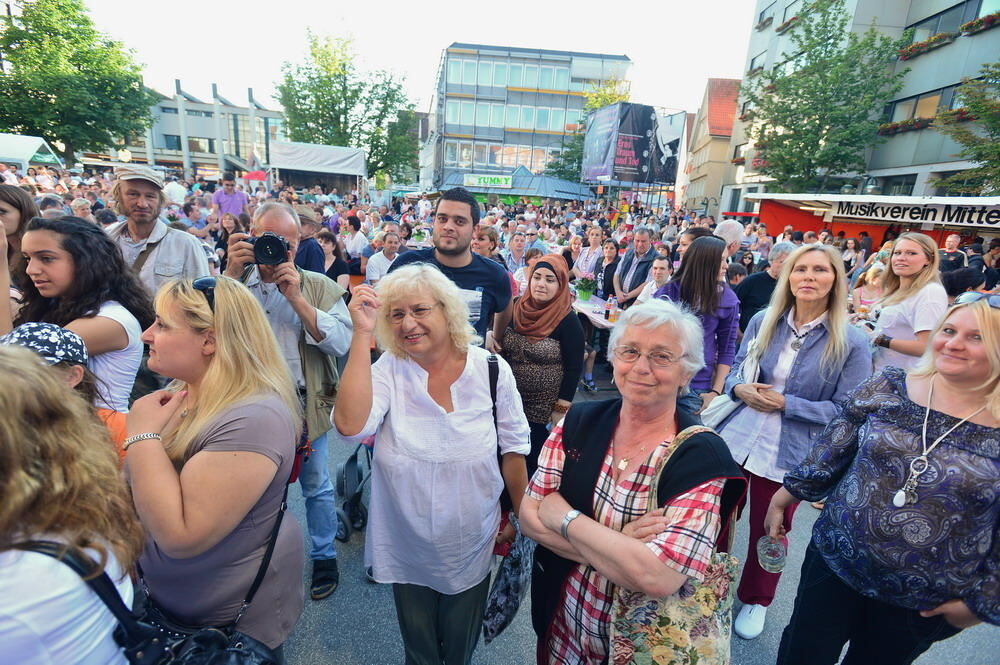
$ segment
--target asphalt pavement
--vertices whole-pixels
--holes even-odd
[[[368,583],[364,575],[363,559],[364,533],[354,533],[348,543],[337,543],[341,580],[339,588],[331,597],[319,602],[310,601],[307,590],[305,610],[285,648],[287,665],[403,665],[403,655],[391,592],[389,586]],[[734,635],[732,639],[732,665],[772,665],[775,661],[782,630],[790,617],[803,556],[818,511],[804,502],[796,513],[786,568],[774,603],[770,606],[764,631],[756,640],[748,641]],[[980,624],[936,645],[916,661],[914,665],[998,665],[1000,661],[1000,628]],[[530,624],[530,599],[526,598],[514,622],[502,635],[488,645],[481,641],[472,662],[476,665],[529,665],[534,662],[535,637]],[[352,446],[332,440],[329,458],[331,473],[353,450]],[[290,509],[305,529],[305,511],[301,495],[294,487],[290,494]],[[746,552],[747,539],[746,516],[738,527],[734,551],[738,555]],[[604,399],[615,395],[610,390],[592,395],[580,394],[577,399]],[[303,583],[308,587],[310,569],[308,565]]]

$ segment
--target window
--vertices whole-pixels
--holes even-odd
[[[488,103],[480,102],[476,104],[475,125],[479,127],[489,127],[490,121],[490,104]]]
[[[494,68],[493,85],[497,87],[505,87],[507,84],[507,63],[495,63]]]
[[[565,111],[562,109],[552,109],[550,116],[550,129],[554,131],[559,131],[561,132],[566,131],[565,124]]]
[[[504,104],[491,104],[491,113],[489,126],[493,128],[504,128]]]
[[[508,85],[514,87],[518,87],[522,85],[522,76],[523,66],[520,64],[510,64],[509,68]]]
[[[508,105],[506,108],[505,126],[511,128],[517,128],[519,125],[519,113],[520,107],[513,105]]]
[[[553,68],[549,67],[539,67],[539,88],[544,89],[552,89],[554,85],[554,75]]]
[[[178,114],[178,109],[173,107],[160,107],[160,109],[161,113],[166,114]]]
[[[538,85],[538,67],[535,65],[524,65],[524,80],[523,85],[527,88],[537,89]]]
[[[447,69],[447,83],[452,84],[461,84],[462,80],[462,61],[458,59],[449,59]]]
[[[214,112],[210,111],[187,109],[186,111],[186,115],[196,117],[204,117],[209,118],[214,117]]]
[[[472,166],[473,148],[473,144],[471,143],[463,142],[459,144],[458,157],[458,166],[462,168],[468,168]]]
[[[170,150],[181,150],[181,141],[179,135],[164,135],[164,144],[165,149]]]
[[[734,149],[732,159],[744,158],[746,154],[748,143],[744,143],[737,145]]]
[[[954,94],[957,84],[893,102],[886,116],[893,122],[908,120],[915,117],[926,118],[934,117],[940,111],[951,109],[955,101]]]
[[[462,83],[465,85],[475,85],[476,83],[477,66],[475,61],[469,60],[465,60],[463,63],[463,74]]]
[[[912,195],[914,186],[916,181],[916,174],[910,174],[908,175],[892,176],[883,178],[882,189],[884,195],[895,196],[908,196]]]
[[[215,139],[213,138],[189,137],[188,143],[189,150],[193,152],[202,152],[215,153]]]
[[[746,101],[741,105],[741,109],[740,114],[742,115],[746,115],[751,109],[751,103],[750,101]]]
[[[564,91],[569,89],[569,68],[557,68],[555,71],[555,80],[554,89]]]
[[[448,141],[445,144],[445,158],[444,156],[445,165],[453,166],[457,164],[458,150],[458,142]]]
[[[536,119],[535,128],[541,130],[549,130],[549,109],[545,108],[538,108],[536,111]]]
[[[1000,10],[1000,3],[996,0],[967,0],[909,26],[914,30],[913,37],[913,42],[921,42],[937,34],[945,32],[957,32],[960,26],[964,23],[975,18],[979,9],[979,15],[984,15],[983,10],[990,4],[996,5],[992,11]]]
[[[446,103],[446,123],[451,124],[458,124],[460,119],[460,113],[461,105],[459,101],[453,100],[448,100]]]
[[[525,129],[532,129],[534,125],[534,120],[535,108],[526,106],[521,108],[521,119],[520,128]]]
[[[518,146],[515,164],[519,166],[522,165],[530,169],[531,163],[531,150],[530,146]]]
[[[548,160],[545,148],[534,148],[531,150],[532,158],[531,170],[535,173],[541,173],[545,169]]]
[[[574,79],[571,79],[569,90],[573,92],[583,92],[587,88],[587,84],[585,80],[581,79]]]
[[[772,3],[768,5],[759,13],[757,23],[761,23],[767,19],[774,16],[776,2],[772,2]]]
[[[499,144],[490,144],[488,147],[488,166],[498,167],[501,166],[501,154],[502,146]]]
[[[783,12],[782,19],[782,23],[793,17],[798,15],[801,7],[801,0],[796,0],[786,6]]]
[[[973,193],[968,191],[955,191],[952,187],[959,185],[972,185],[972,181],[966,180],[950,184],[942,184],[937,186],[935,190],[935,196],[977,196]],[[948,172],[932,173],[932,181],[939,179],[944,179],[958,175],[962,171],[950,171]]]
[[[752,58],[749,66],[747,71],[753,71],[757,69],[763,69],[764,65],[766,59],[767,51],[765,50]]]
[[[493,63],[480,61],[478,67],[478,86],[493,86]]]
[[[461,124],[470,126],[474,124],[475,120],[475,104],[470,101],[461,101]]]
[[[475,165],[486,165],[487,161],[487,144],[481,143],[476,143],[474,146],[474,161]]]

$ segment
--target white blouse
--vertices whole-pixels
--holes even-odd
[[[494,428],[488,374],[488,351],[470,345],[464,371],[450,387],[454,412],[448,413],[429,396],[426,371],[412,360],[384,353],[372,367],[373,401],[371,413],[361,432],[345,439],[354,442],[375,434],[375,443],[365,556],[377,582],[418,584],[445,594],[457,594],[479,584],[489,573],[500,517],[499,498],[504,487],[496,452],[526,454],[530,451],[530,431],[509,365],[498,355],[497,419],[499,432]]]

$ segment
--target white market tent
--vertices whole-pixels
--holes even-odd
[[[23,175],[29,166],[35,164],[50,165],[62,168],[63,162],[44,139],[40,137],[0,133],[0,161],[10,164],[16,164]]]
[[[268,167],[272,169],[291,170],[353,176],[367,179],[366,158],[364,149],[293,142],[280,142],[272,141],[269,146],[269,159]]]

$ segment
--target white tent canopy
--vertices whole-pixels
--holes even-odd
[[[8,163],[16,163],[23,173],[30,164],[48,164],[59,167],[63,166],[62,162],[45,140],[40,137],[0,133],[0,161]]]
[[[270,159],[268,166],[272,168],[355,176],[367,179],[366,158],[364,149],[293,142],[272,142],[269,147]]]

